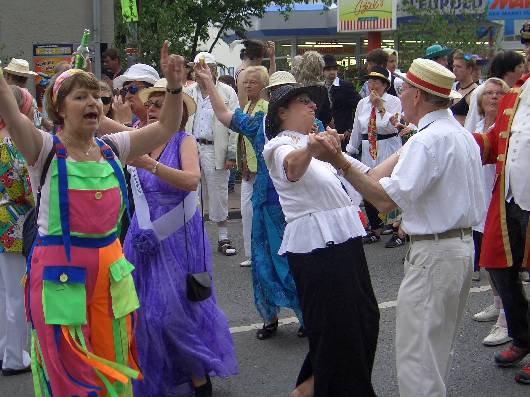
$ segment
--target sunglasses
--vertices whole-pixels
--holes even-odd
[[[132,95],[135,95],[141,89],[138,85],[134,84],[129,84],[131,85],[125,86],[120,90],[120,95],[124,97],[129,93]]]
[[[101,99],[101,102],[105,105],[109,105],[112,101],[112,97],[103,96],[99,98]]]
[[[160,100],[154,100],[156,101],[148,100],[145,104],[146,108],[153,106],[158,109],[161,109],[163,105],[164,102]]]
[[[474,59],[473,55],[471,54],[464,54],[463,57],[465,61],[470,61]]]

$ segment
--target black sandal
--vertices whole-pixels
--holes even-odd
[[[224,239],[219,241],[218,242],[218,252],[219,252],[226,256],[233,256],[237,254],[237,250],[233,247],[231,241],[228,239]]]
[[[256,335],[258,340],[265,340],[269,338],[275,334],[279,324],[277,319],[275,322],[268,324],[264,324],[262,328],[257,331]]]
[[[367,235],[363,237],[363,244],[371,244],[380,241],[380,236],[375,234],[375,232],[371,231],[370,231]]]

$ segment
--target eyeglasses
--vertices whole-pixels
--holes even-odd
[[[145,104],[146,107],[148,108],[152,106],[153,106],[158,109],[162,108],[164,102],[162,100],[158,100],[152,101],[153,100],[148,100]]]
[[[104,105],[109,105],[112,101],[112,97],[109,97],[104,96],[100,97],[101,101]]]
[[[309,97],[308,97],[298,97],[294,100],[305,105],[315,104],[314,103]]]
[[[503,95],[504,94],[500,91],[485,91],[484,94],[485,95],[490,97],[497,96],[499,97]]]

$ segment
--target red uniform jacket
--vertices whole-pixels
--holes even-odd
[[[485,134],[473,134],[480,147],[483,164],[496,164],[496,174],[492,198],[488,211],[485,225],[480,258],[480,266],[487,268],[505,268],[513,265],[512,251],[510,246],[507,228],[505,204],[506,191],[505,180],[505,165],[512,123],[518,106],[522,84],[530,77],[527,73],[516,84],[501,100],[497,117],[494,127]],[[529,248],[530,242],[530,226],[526,233],[526,241],[524,257],[522,266],[530,268]]]

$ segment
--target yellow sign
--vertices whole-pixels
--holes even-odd
[[[396,30],[397,4],[397,0],[338,0],[338,19],[337,28],[338,32],[378,31],[389,30]]]

